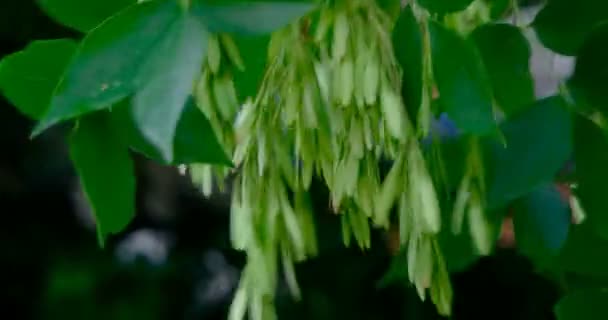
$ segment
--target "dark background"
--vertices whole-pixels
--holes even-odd
[[[230,249],[228,238],[228,198],[224,195],[204,200],[188,181],[171,168],[161,167],[138,157],[138,216],[125,233],[111,239],[104,249],[99,248],[89,213],[67,154],[64,140],[66,128],[54,128],[32,142],[28,137],[33,124],[0,96],[0,319],[224,319],[245,257]],[[383,234],[375,233],[373,250],[364,253],[342,247],[338,221],[324,206],[325,190],[318,185],[315,190],[321,249],[320,257],[297,267],[299,280],[302,287],[304,300],[298,303],[293,302],[284,287],[280,287],[278,297],[279,319],[431,319],[436,317],[431,303],[421,303],[413,290],[403,282],[381,289],[376,285],[389,267],[391,256]],[[504,250],[492,257],[481,260],[467,271],[453,276],[455,291],[454,319],[553,319],[552,308],[557,299],[557,294],[551,283],[534,273],[530,264],[513,252]],[[33,40],[79,36],[52,22],[37,8],[34,0],[0,0],[0,57],[21,49]]]

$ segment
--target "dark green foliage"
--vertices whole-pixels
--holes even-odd
[[[487,134],[496,128],[493,112],[492,97],[492,92],[488,76],[482,63],[480,55],[471,42],[465,40],[455,32],[431,20],[428,26],[430,34],[434,77],[440,95],[439,102],[441,106],[455,122],[459,129],[475,134]]]
[[[70,155],[80,178],[85,193],[92,206],[97,225],[99,241],[103,245],[105,239],[108,235],[120,232],[128,225],[135,213],[135,178],[133,164],[127,146],[111,125],[111,121],[108,112],[101,111],[84,117],[80,119],[70,139]]]
[[[488,191],[487,199],[489,208],[499,208],[545,184],[553,182],[559,169],[564,165],[572,151],[572,140],[571,115],[561,97],[555,96],[540,100],[524,112],[502,124],[500,130],[504,136],[504,143],[493,138],[488,139],[488,147],[486,163],[488,174]]]
[[[56,40],[43,40],[33,42],[23,50],[5,57],[0,63],[0,91],[25,115],[34,119],[39,119],[45,112],[48,107],[53,91],[76,48],[76,43],[69,39],[60,39]]]
[[[471,35],[478,49],[492,86],[495,100],[502,111],[509,115],[516,113],[529,106],[534,102],[534,85],[530,71],[529,61],[531,54],[529,43],[518,28],[507,24],[486,24],[477,28]]]

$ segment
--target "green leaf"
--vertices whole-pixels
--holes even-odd
[[[571,154],[572,148],[572,134],[571,113],[566,109],[565,102],[557,95],[537,101],[533,106],[502,124],[500,129],[504,136],[506,144],[498,143],[492,137],[486,140],[486,164],[488,193],[487,198],[487,205],[491,208],[496,208],[506,205],[511,201],[523,196],[542,185],[552,182],[556,174]]]
[[[244,36],[234,35],[233,38],[243,58],[245,68],[243,71],[235,70],[233,76],[234,83],[238,98],[241,103],[248,97],[255,97],[262,83],[266,71],[268,51],[268,47],[270,40],[270,36],[266,35],[258,36]]]
[[[197,14],[200,16],[211,32],[220,32],[250,35],[268,34],[295,21],[312,10],[315,4],[304,2],[276,1],[255,1],[249,2],[243,1],[241,2],[230,2],[223,4],[202,4],[198,7]]]
[[[392,41],[396,58],[401,66],[403,71],[402,88],[402,95],[411,120],[417,119],[418,111],[421,107],[423,84],[423,60],[422,37],[420,27],[417,22],[411,7],[409,5],[402,10],[400,15],[393,30],[392,37]]]
[[[160,163],[176,165],[198,163],[205,163],[225,165],[232,165],[230,160],[225,153],[214,132],[209,121],[206,117],[196,106],[190,97],[183,109],[176,131],[173,143],[174,149],[174,160],[170,163],[166,162],[162,157],[159,151],[144,138],[142,134],[134,123],[130,105],[125,103],[117,106],[113,109],[112,118],[115,127],[128,141],[129,146],[134,150]]]
[[[107,108],[128,96],[134,94],[133,105],[136,122],[140,125],[143,135],[159,149],[166,160],[171,162],[173,132],[202,63],[206,41],[204,28],[195,17],[178,5],[177,1],[149,1],[131,7],[108,20],[86,36],[54,93],[50,108],[34,130],[33,137],[54,124],[80,116],[90,112]]]
[[[177,125],[196,78],[200,74],[207,45],[207,33],[197,19],[191,16],[183,16],[172,24],[165,36],[157,45],[154,51],[148,56],[140,76],[145,81],[133,98],[133,112],[135,122],[145,138],[159,150],[163,158],[168,162],[173,162],[173,141]]]
[[[576,100],[578,105],[584,108],[596,108],[601,110],[604,114],[608,114],[608,96],[606,92],[608,88],[608,64],[606,64],[606,58],[608,55],[608,47],[605,45],[608,40],[608,23],[603,23],[596,28],[588,37],[579,51],[573,76],[569,79],[568,84]]]
[[[562,198],[559,192],[554,184],[547,184],[537,189],[517,202],[514,207],[515,213],[513,218],[515,235],[517,242],[517,248],[523,253],[539,264],[547,264],[552,262],[554,257],[558,255],[560,250],[566,241],[571,221],[571,216],[568,202]]]
[[[39,119],[45,111],[49,105],[53,90],[58,82],[64,69],[68,63],[76,48],[76,43],[69,39],[58,39],[54,40],[45,40],[33,41],[23,50],[7,56],[0,62],[0,90],[17,109],[25,115],[34,119]]]
[[[66,26],[85,33],[96,27],[108,18],[123,9],[137,2],[137,0],[89,0],[85,1],[79,0],[37,0],[38,5],[45,13],[56,21]]]
[[[559,256],[559,261],[555,266],[565,271],[578,275],[589,276],[595,278],[608,278],[608,250],[605,249],[608,247],[608,241],[600,237],[594,232],[594,228],[592,224],[587,221],[580,225],[573,225],[570,231],[566,242]]]
[[[471,38],[475,43],[481,55],[483,63],[488,73],[496,101],[502,110],[508,115],[514,114],[533,103],[535,99],[534,90],[534,85],[530,71],[529,61],[531,56],[531,50],[528,41],[517,27],[506,24],[484,24],[473,31]]]
[[[581,204],[586,213],[586,217],[597,234],[608,239],[608,194],[606,191],[605,184],[608,178],[608,169],[606,165],[608,162],[608,140],[602,130],[591,121],[579,116],[575,119],[574,134],[574,155],[576,167],[576,174],[578,185],[576,192],[580,199]]]
[[[418,0],[417,2],[422,6],[429,10],[430,12],[439,14],[443,14],[447,13],[460,11],[466,9],[474,0]]]
[[[81,180],[84,191],[93,211],[96,221],[99,239],[102,246],[106,236],[122,231],[133,218],[135,211],[135,191],[136,187],[133,164],[127,146],[123,144],[120,136],[113,130],[109,114],[105,112],[97,112],[80,119],[75,130],[70,138],[70,155],[76,170]]]
[[[608,319],[608,308],[605,307],[608,303],[608,289],[600,288],[586,290],[576,291],[566,296],[559,301],[555,307],[555,313],[557,317],[557,320],[593,320]]]
[[[580,0],[575,3],[570,0],[552,0],[537,14],[532,25],[541,42],[548,48],[558,53],[565,55],[577,55],[581,46],[591,30],[601,21],[608,19],[608,1],[586,0]]]
[[[492,92],[488,77],[482,63],[481,58],[472,43],[466,41],[453,31],[448,29],[433,21],[429,21],[429,28],[431,39],[433,70],[436,83],[440,95],[439,102],[442,107],[461,130],[476,134],[486,134],[496,127],[494,119],[492,101]]]

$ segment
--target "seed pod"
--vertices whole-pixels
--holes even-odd
[[[207,56],[207,60],[210,70],[213,74],[217,74],[219,71],[221,60],[221,52],[219,42],[217,36],[211,34],[208,39]]]
[[[409,281],[413,283],[415,282],[416,264],[418,245],[419,240],[419,236],[412,233],[408,242],[407,256],[408,266],[408,275]]]
[[[223,121],[232,121],[233,114],[235,114],[237,107],[234,103],[234,98],[231,94],[231,90],[227,87],[230,85],[225,77],[214,77],[213,79],[212,86],[214,97],[215,102],[217,106],[217,111]]]
[[[467,214],[468,217],[469,227],[474,244],[480,254],[485,255],[490,254],[494,242],[492,241],[488,223],[484,214],[480,200],[476,195],[472,195],[469,210]]]
[[[295,268],[293,263],[293,259],[288,249],[283,245],[282,250],[282,264],[286,282],[292,296],[298,302],[301,298],[301,292],[297,280],[295,272]]]
[[[364,86],[363,91],[365,99],[365,103],[368,105],[374,105],[377,99],[380,80],[380,72],[379,63],[376,57],[376,55],[372,55],[368,62],[365,66],[364,72],[363,79]]]
[[[233,247],[238,250],[245,250],[248,246],[251,240],[252,225],[251,224],[251,213],[248,200],[239,188],[237,188],[233,191],[230,212],[230,238]]]
[[[286,93],[286,98],[283,110],[284,119],[287,126],[292,126],[299,117],[298,111],[301,105],[300,94],[301,86],[297,86],[288,89]]]
[[[237,46],[232,37],[227,34],[219,34],[219,38],[228,58],[233,65],[240,71],[245,71],[245,65],[240,54]]]
[[[357,181],[360,175],[359,170],[359,160],[351,156],[347,160],[343,169],[343,175],[341,179],[343,179],[344,187],[344,193],[349,196],[353,196],[356,190],[357,185]]]
[[[348,137],[350,148],[350,152],[351,156],[357,159],[363,158],[364,154],[365,141],[364,140],[364,134],[361,121],[359,118],[352,118],[351,125],[349,130]]]
[[[308,255],[312,256],[316,256],[318,251],[313,213],[311,207],[310,198],[307,192],[300,191],[296,192],[295,205],[295,211],[300,225],[302,229],[305,240],[306,251]]]
[[[230,307],[228,316],[228,320],[244,320],[247,309],[247,305],[248,299],[246,284],[246,273],[243,273],[244,275],[240,282],[239,286],[235,294]]]
[[[375,223],[388,229],[390,211],[394,204],[396,198],[403,189],[403,156],[399,156],[394,163],[383,183],[380,192],[377,196],[375,203],[376,203],[375,214]]]
[[[405,132],[406,132],[404,116],[404,109],[399,96],[395,93],[387,82],[388,81],[383,81],[381,89],[381,103],[382,116],[388,130],[392,137],[400,141],[405,141]]]
[[[365,103],[365,86],[367,81],[365,73],[366,66],[369,62],[369,59],[366,59],[364,53],[359,51],[355,59],[354,68],[354,94],[355,102],[360,111],[364,111]]]
[[[213,103],[210,94],[211,90],[210,77],[209,73],[205,70],[202,74],[197,84],[195,95],[195,99],[197,107],[209,118],[216,118],[215,111],[216,108]]]
[[[371,122],[370,117],[364,114],[363,119],[363,129],[365,146],[368,151],[372,150],[374,146],[374,139],[372,130],[370,122]]]
[[[419,248],[416,259],[415,282],[416,287],[419,295],[422,301],[426,300],[425,299],[425,290],[429,285],[431,281],[432,272],[433,268],[433,254],[430,239],[426,236],[424,236],[419,243]]]
[[[454,204],[452,218],[452,231],[454,234],[458,234],[461,232],[462,226],[464,220],[466,207],[470,194],[469,190],[470,186],[470,176],[467,174],[463,179],[458,190],[456,198]]]
[[[315,109],[314,93],[313,89],[312,84],[308,83],[310,84],[305,85],[303,89],[304,89],[302,102],[305,127],[309,128],[318,128],[318,122],[316,113]]]
[[[346,213],[342,213],[341,216],[341,225],[343,242],[346,248],[350,247],[351,235],[351,229],[349,221],[349,219]]]
[[[410,210],[409,210],[407,197],[405,192],[402,192],[399,202],[398,214],[399,218],[399,230],[400,244],[405,245],[408,239],[411,232],[411,223]]]
[[[314,38],[315,42],[325,42],[326,37],[329,32],[331,25],[334,21],[333,11],[331,8],[325,7],[320,12],[320,16],[316,28]]]
[[[426,227],[427,232],[435,234],[439,232],[441,228],[441,221],[439,204],[433,183],[429,175],[425,169],[424,178],[420,185],[420,191],[419,195],[423,197],[422,204],[424,208],[423,215],[424,226]]]
[[[315,74],[321,95],[326,103],[330,101],[330,74],[329,70],[326,65],[318,62],[314,63]]]
[[[346,54],[348,47],[348,42],[350,30],[349,29],[349,22],[346,13],[342,11],[338,11],[335,15],[334,26],[334,32],[332,52],[332,58],[338,61],[342,59]]]
[[[303,234],[297,218],[293,209],[289,203],[288,199],[284,198],[281,202],[282,202],[281,207],[282,216],[285,228],[289,237],[292,246],[296,257],[301,257],[305,256],[305,244]]]
[[[359,183],[357,189],[357,197],[356,197],[358,204],[364,212],[366,216],[371,217],[373,213],[374,208],[372,198],[375,193],[373,188],[371,179],[369,175],[365,175],[359,179]]]
[[[262,130],[263,129],[258,129],[257,138],[257,142],[258,146],[257,151],[257,159],[258,175],[259,177],[263,176],[264,171],[266,167],[267,151],[266,137]]]
[[[340,102],[342,106],[349,106],[353,98],[354,92],[354,70],[353,61],[350,59],[345,59],[342,63],[340,70],[341,74],[339,78],[342,82],[340,85],[341,90],[340,93]]]

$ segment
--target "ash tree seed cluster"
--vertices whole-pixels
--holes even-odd
[[[554,310],[560,320],[596,318],[583,312],[608,301],[604,292],[575,281],[607,277],[608,209],[605,184],[608,178],[607,106],[608,4],[600,0],[552,0],[544,5],[530,26],[520,23],[518,0],[321,0],[317,1],[91,0],[85,5],[73,0],[45,0],[38,3],[51,18],[85,35],[80,39],[39,40],[0,61],[0,92],[23,114],[38,122],[33,132],[34,137],[61,123],[69,125],[70,155],[94,213],[100,244],[126,227],[134,216],[136,181],[131,152],[137,152],[157,162],[181,168],[206,197],[231,183],[230,236],[233,247],[247,254],[246,264],[228,316],[232,320],[277,318],[274,302],[278,283],[284,278],[294,297],[302,298],[294,265],[321,254],[311,196],[312,181],[319,180],[328,185],[330,208],[340,218],[343,244],[370,251],[372,232],[397,229],[400,249],[386,277],[415,288],[422,301],[430,297],[440,315],[450,316],[453,307],[450,273],[467,269],[478,257],[492,254],[504,217],[512,218],[518,252],[528,257],[539,270],[547,270],[564,284],[564,295]],[[532,28],[546,49],[576,58],[575,70],[550,97],[535,98],[530,62],[533,50],[523,32]],[[457,134],[446,140],[435,126],[449,118]],[[568,174],[562,169],[573,162]]]

